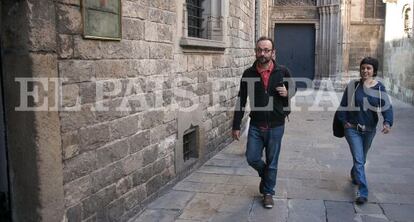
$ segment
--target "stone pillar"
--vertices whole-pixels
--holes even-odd
[[[327,76],[328,70],[328,66],[327,66],[329,61],[327,57],[327,36],[328,32],[329,24],[327,21],[327,17],[326,8],[321,6],[319,7],[318,7],[320,18],[320,27],[318,35],[319,37],[318,41],[320,43],[318,48],[317,48],[319,56],[319,62],[318,67],[319,73],[317,73],[317,79],[320,79]]]
[[[271,0],[261,0],[261,5],[260,9],[261,17],[261,28],[260,35],[266,35],[270,37],[270,36],[274,35],[273,31],[273,29],[269,29],[269,7],[270,3],[268,2]]]
[[[318,23],[316,24],[315,25],[315,40],[316,38],[315,45],[315,79],[321,79],[320,70],[320,65],[321,61],[320,57],[321,51],[320,31],[320,24]]]
[[[317,31],[317,44],[318,42],[317,50],[318,54],[317,69],[318,71],[316,75],[316,79],[331,78],[336,76],[338,72],[341,72],[342,56],[341,45],[342,41],[342,29],[340,8],[339,4],[335,1],[322,1],[317,1],[320,18],[320,27]]]
[[[2,4],[2,31],[1,35],[2,51],[3,81],[5,104],[6,130],[9,155],[10,191],[11,195],[12,221],[62,221],[64,208],[60,124],[58,111],[16,111],[15,108],[20,106],[21,86],[15,79],[19,77],[28,78],[58,78],[58,69],[57,71],[55,8],[53,0],[24,0],[20,1],[4,0]],[[39,88],[38,96],[44,98],[39,101],[34,100],[29,102],[31,106],[39,106],[47,100],[52,107],[57,98],[53,98],[56,92],[50,84],[48,90]]]
[[[337,32],[339,43],[338,41],[337,56],[338,59],[336,69],[338,75],[336,79],[343,81],[347,75],[348,71],[350,42],[349,38],[350,28],[350,18],[351,0],[345,0],[341,2],[340,9],[340,16],[338,20],[338,34]]]
[[[329,69],[329,75],[330,77],[334,76],[339,72],[336,68],[338,63],[340,59],[337,57],[339,56],[337,48],[341,41],[339,34],[340,35],[338,24],[339,22],[339,13],[338,15],[339,9],[339,5],[335,4],[336,5],[331,5],[329,6],[330,18],[331,16],[330,25],[331,26],[330,33],[331,33],[330,38],[330,51],[329,49],[330,61],[331,61]]]

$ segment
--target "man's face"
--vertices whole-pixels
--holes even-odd
[[[274,52],[271,41],[267,40],[263,40],[258,42],[255,50],[256,52],[256,57],[257,61],[261,64],[265,64],[269,62],[272,58]]]

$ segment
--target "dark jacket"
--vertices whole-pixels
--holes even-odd
[[[292,81],[290,71],[285,67],[277,64],[274,60],[274,67],[269,78],[268,89],[265,90],[260,74],[256,71],[256,62],[251,67],[244,71],[240,84],[240,88],[234,114],[233,125],[233,130],[240,130],[241,121],[244,115],[245,108],[248,96],[250,103],[250,124],[256,126],[265,126],[272,127],[284,125],[286,116],[290,113],[289,108],[289,99],[295,94],[296,90],[295,88],[291,93],[288,87],[294,85]],[[277,93],[276,88],[282,82],[288,90],[288,97],[282,97]]]
[[[345,91],[342,98],[340,106],[341,109],[338,113],[338,118],[343,125],[347,122],[355,125],[358,124],[364,125],[370,128],[375,128],[377,124],[378,120],[378,112],[382,112],[381,113],[384,119],[384,124],[393,125],[393,109],[389,97],[386,92],[385,87],[380,81],[374,86],[370,88],[364,88],[362,82],[356,81],[351,81]]]

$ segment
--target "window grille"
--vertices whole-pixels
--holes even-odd
[[[204,20],[202,15],[204,10],[202,7],[202,4],[203,0],[186,0],[188,16],[188,36],[193,37],[202,38],[202,34],[204,30],[202,26]]]
[[[195,128],[191,128],[186,131],[185,132],[183,138],[183,156],[185,162],[191,158],[197,158],[196,147],[196,128],[194,127]]]

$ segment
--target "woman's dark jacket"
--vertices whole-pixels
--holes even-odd
[[[370,128],[375,128],[378,122],[378,112],[380,112],[384,119],[383,124],[393,125],[393,109],[388,95],[386,92],[385,87],[382,83],[378,81],[376,85],[370,88],[365,88],[362,82],[358,81],[351,81],[348,85],[343,95],[338,113],[338,118],[343,125],[348,122],[354,125],[361,124],[359,125],[364,125]]]

